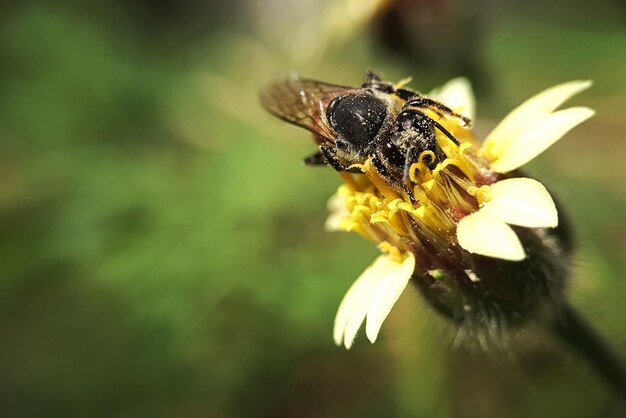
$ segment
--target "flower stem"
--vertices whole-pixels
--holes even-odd
[[[574,308],[567,304],[564,304],[560,313],[551,324],[552,328],[559,337],[567,344],[578,352],[606,381],[616,392],[622,399],[626,399],[626,368],[620,357],[616,354],[601,336],[578,314]]]

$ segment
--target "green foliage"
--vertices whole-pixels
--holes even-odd
[[[14,5],[4,16],[0,49],[0,409],[1,416],[135,417],[348,416],[460,416],[449,398],[451,382],[465,370],[447,370],[448,325],[423,310],[417,295],[405,295],[375,347],[361,340],[348,354],[332,345],[331,330],[335,310],[346,289],[377,252],[359,237],[324,233],[325,202],[340,181],[330,170],[304,168],[299,160],[314,149],[303,131],[283,127],[262,113],[255,98],[260,85],[296,61],[246,25],[221,25],[187,34],[183,18],[167,27],[176,43],[139,18],[142,7],[78,5],[68,1],[67,7]],[[574,77],[596,78],[598,88],[592,100],[600,114],[615,115],[609,103],[624,103],[622,34],[563,32],[545,24],[515,50],[507,46],[527,27],[515,22],[489,34],[490,46],[486,64],[501,95],[484,99],[488,103],[507,102],[495,114],[551,83]],[[601,176],[604,165],[621,164],[625,142],[613,141],[595,148],[602,158],[584,171],[598,171],[597,177],[578,174],[576,188],[566,192],[584,244],[588,282],[576,299],[596,312],[598,326],[626,348],[623,317],[624,227],[618,225],[626,207],[622,183]],[[420,83],[430,77],[386,59],[361,37],[336,46],[320,60],[299,66],[303,73],[332,81],[356,84],[366,66],[383,69],[389,77],[414,75],[414,87],[427,91],[434,86]],[[596,385],[596,381],[573,362],[567,367],[553,367],[544,382],[522,383],[561,388],[550,392],[551,400],[535,395],[529,408],[486,416],[519,416],[547,407],[556,416],[571,416],[584,401],[587,410],[600,411],[608,396],[601,390],[590,391],[586,400],[568,399],[573,384]],[[567,183],[571,173],[566,167],[556,173],[539,166],[549,181]],[[560,159],[585,160],[575,147],[563,146]],[[619,120],[603,134],[623,137],[624,121]],[[571,66],[582,61],[594,64],[574,71]],[[498,381],[478,382],[488,389]]]

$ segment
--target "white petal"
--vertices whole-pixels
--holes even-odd
[[[414,271],[415,265],[415,258],[410,252],[405,260],[401,262],[393,260],[389,262],[388,268],[388,272],[383,281],[377,287],[370,302],[367,314],[366,334],[371,343],[375,342],[381,327],[384,321],[406,287]]]
[[[558,223],[558,214],[553,200],[544,186],[536,180],[528,178],[513,178],[500,181],[490,186],[486,201],[481,211],[498,217],[505,222],[509,224],[533,228],[542,227],[556,227]]]
[[[326,220],[324,227],[328,231],[342,231],[341,225],[343,220],[349,217],[350,213],[346,206],[346,197],[338,192],[333,194],[329,200],[328,199],[327,207],[330,213]]]
[[[341,345],[342,341],[348,350],[351,346],[359,328],[365,318],[370,301],[373,293],[376,289],[378,284],[384,279],[386,271],[386,255],[380,255],[371,266],[366,269],[352,285],[349,289],[341,302],[334,322],[333,337],[336,344]]]
[[[496,172],[502,173],[509,172],[518,168],[534,158],[562,137],[568,132],[576,126],[593,116],[594,111],[585,107],[575,107],[558,111],[535,121],[533,125],[529,126],[504,147],[500,155],[491,165],[491,169]]]
[[[505,222],[480,210],[479,211],[464,217],[459,222],[457,228],[457,238],[460,246],[469,252],[502,259],[517,261],[521,260],[525,258],[525,253],[520,241],[514,231]]]
[[[469,80],[463,77],[459,77],[449,81],[439,88],[432,91],[429,96],[439,100],[455,111],[473,120],[475,116],[475,107],[476,107],[474,94]]]
[[[492,156],[496,157],[500,155],[503,149],[530,125],[534,125],[535,121],[549,114],[557,108],[568,99],[591,86],[591,81],[587,80],[579,80],[565,83],[547,89],[529,99],[508,114],[487,137],[483,146]]]

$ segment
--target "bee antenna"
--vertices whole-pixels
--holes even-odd
[[[407,107],[428,108],[433,110],[441,116],[441,112],[445,113],[451,116],[462,120],[465,126],[471,125],[471,121],[469,118],[462,115],[454,111],[440,102],[436,100],[430,98],[424,97],[417,97],[408,101],[405,105]]]
[[[443,127],[440,123],[424,114],[423,112],[414,108],[410,108],[412,109],[405,110],[404,112],[410,112],[414,114],[418,114],[428,119],[433,125],[434,126],[451,140],[458,146],[460,143],[447,129]]]
[[[460,143],[451,133],[435,120],[431,119],[431,121],[435,127],[439,130],[451,140],[458,146]]]

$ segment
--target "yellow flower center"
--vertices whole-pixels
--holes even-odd
[[[437,132],[437,143],[445,156],[432,170],[425,162],[434,160],[435,156],[432,151],[424,151],[410,168],[408,183],[405,188],[390,184],[376,169],[370,160],[354,166],[360,169],[363,174],[354,174],[342,173],[345,183],[339,187],[337,194],[344,198],[348,213],[339,225],[340,229],[356,232],[375,243],[384,243],[384,248],[391,246],[407,251],[407,243],[420,242],[423,237],[418,237],[415,233],[425,234],[426,238],[438,242],[454,235],[457,222],[462,217],[478,209],[485,193],[474,181],[487,166],[477,154],[478,149],[476,140],[468,129],[460,125],[458,121],[452,118],[441,117],[435,114],[428,115],[437,120],[461,143],[456,144],[442,133]]]

